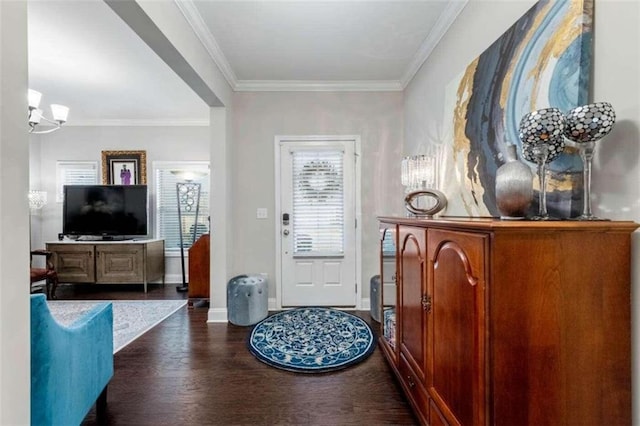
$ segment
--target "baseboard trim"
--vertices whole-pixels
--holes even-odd
[[[164,281],[165,284],[182,284],[182,278],[181,274],[165,274]]]
[[[268,298],[268,309],[269,311],[273,311],[278,310],[276,299],[277,298]]]
[[[228,323],[228,317],[227,308],[210,308],[208,311],[208,316],[207,323]]]
[[[361,303],[361,310],[363,311],[367,311],[371,309],[371,302],[370,298],[362,298]]]

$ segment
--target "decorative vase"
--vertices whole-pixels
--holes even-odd
[[[544,108],[523,115],[519,128],[519,136],[522,142],[523,156],[526,160],[536,163],[539,186],[538,203],[539,207],[538,214],[532,217],[533,220],[558,220],[548,214],[546,203],[546,164],[552,161],[564,151],[564,141],[565,117],[558,108]]]
[[[592,214],[591,205],[591,175],[592,161],[594,154],[595,143],[611,132],[616,119],[616,114],[611,104],[607,102],[598,102],[581,106],[573,109],[566,114],[567,127],[565,129],[565,137],[578,144],[580,156],[583,162],[583,213],[576,219],[581,220],[607,220],[598,218]]]
[[[496,203],[502,219],[507,220],[517,220],[525,218],[533,197],[533,183],[534,175],[529,167],[517,159],[516,150],[516,146],[510,143],[507,147],[504,157],[506,162],[496,170]]]

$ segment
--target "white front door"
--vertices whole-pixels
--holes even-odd
[[[353,140],[325,141],[280,141],[280,221],[281,301],[283,307],[296,306],[339,306],[352,307],[356,305],[356,278],[355,153]]]

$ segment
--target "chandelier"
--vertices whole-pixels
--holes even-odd
[[[47,192],[38,190],[30,190],[28,194],[29,208],[33,211],[37,210],[42,209],[47,202]]]
[[[39,107],[42,95],[41,93],[29,88],[28,92],[29,112],[28,111],[29,133],[39,134],[50,133],[60,128],[67,120],[69,108],[65,106],[57,104],[51,104],[50,106],[53,119],[49,119],[44,116],[42,111]],[[40,124],[43,121],[54,126],[53,128],[46,130],[36,130],[36,126]]]

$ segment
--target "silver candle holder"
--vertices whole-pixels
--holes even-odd
[[[594,154],[595,143],[608,134],[612,130],[616,117],[615,112],[611,104],[607,102],[598,102],[577,107],[569,111],[565,116],[566,124],[564,132],[564,136],[577,144],[580,156],[583,162],[583,213],[575,219],[580,220],[607,220],[596,217],[592,214],[591,205],[591,178],[592,162]]]

